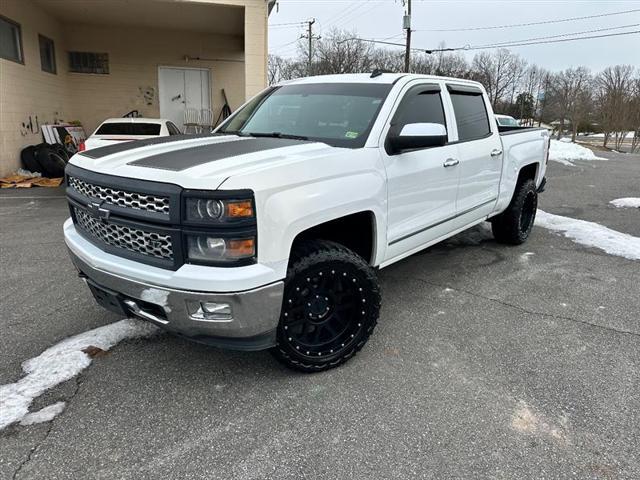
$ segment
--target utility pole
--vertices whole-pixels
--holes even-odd
[[[405,61],[404,72],[409,74],[410,68],[410,62],[411,40],[411,0],[407,0],[403,0],[403,6],[406,1],[407,7],[407,13],[403,17],[403,27],[406,31],[406,42]]]
[[[307,76],[311,76],[313,56],[312,50],[313,46],[312,43],[314,39],[318,39],[321,37],[314,37],[313,32],[313,26],[316,22],[315,18],[313,18],[305,23],[309,24],[308,25],[308,31],[307,35],[302,35],[301,38],[308,38],[308,59]]]

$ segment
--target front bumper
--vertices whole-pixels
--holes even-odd
[[[87,280],[93,290],[99,289],[114,293],[120,300],[124,312],[152,322],[164,329],[194,341],[224,348],[244,350],[261,350],[275,346],[275,332],[279,321],[284,285],[282,281],[246,291],[221,293],[180,290],[161,287],[129,279],[91,266],[70,250],[71,259],[83,278]],[[200,302],[227,303],[231,308],[230,318],[222,320],[205,320],[193,318],[193,305]]]

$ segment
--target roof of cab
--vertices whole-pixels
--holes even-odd
[[[478,82],[458,78],[429,75],[398,73],[382,73],[372,77],[372,73],[360,73],[356,74],[343,74],[323,75],[299,78],[281,82],[280,85],[303,84],[328,83],[366,83],[393,84],[403,77],[407,80],[420,79],[442,80],[453,81],[467,84],[480,85]]]

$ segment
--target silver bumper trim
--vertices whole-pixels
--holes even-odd
[[[131,280],[90,266],[71,251],[69,251],[72,261],[80,272],[97,285],[118,293],[130,300],[131,304],[125,303],[133,314],[150,321],[165,329],[199,341],[205,341],[203,337],[214,337],[223,340],[239,340],[266,335],[276,330],[279,320],[285,283],[281,281],[251,290],[238,292],[197,292],[166,288]],[[232,321],[220,322],[203,322],[191,318],[187,302],[213,302],[230,304],[233,314]],[[151,312],[146,312],[136,300],[160,306],[166,315],[166,320]],[[205,343],[222,343],[213,341]]]

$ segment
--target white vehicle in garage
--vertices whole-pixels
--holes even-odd
[[[488,219],[498,242],[517,245],[527,240],[534,223],[538,193],[544,189],[549,137],[546,129],[518,128],[501,133],[482,85],[462,79],[374,72],[370,74],[340,75],[300,79],[269,88],[245,104],[212,134],[151,139],[86,151],[73,157],[66,171],[71,217],[63,228],[72,259],[100,304],[123,315],[134,315],[193,340],[222,347],[249,350],[270,349],[278,360],[293,368],[309,372],[325,370],[349,360],[367,341],[377,322],[381,300],[376,271]]]
[[[174,135],[180,135],[181,133],[177,126],[169,120],[165,119],[136,117],[134,118],[111,118],[104,121],[96,130],[92,135],[88,137],[80,147],[78,151],[84,151],[118,143]]]

